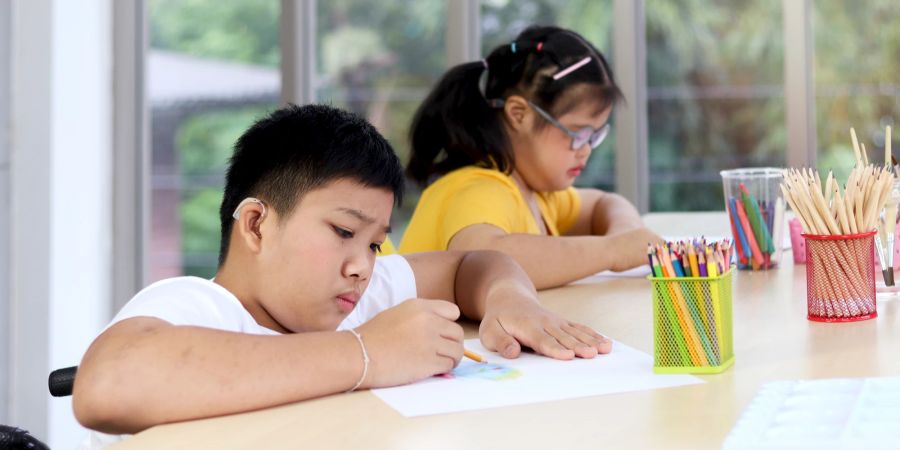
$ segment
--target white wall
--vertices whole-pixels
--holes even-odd
[[[8,408],[9,386],[8,378],[9,370],[9,329],[10,325],[9,304],[9,209],[9,185],[10,181],[9,160],[9,136],[8,132],[9,118],[9,83],[10,65],[9,44],[10,6],[9,2],[0,2],[0,406],[0,423],[7,423],[9,414]]]
[[[54,3],[53,22],[53,138],[52,196],[54,205],[51,230],[52,246],[50,328],[50,367],[55,368],[76,365],[92,340],[109,319],[112,227],[111,195],[112,45],[111,0],[72,1],[58,0]],[[64,400],[51,399],[49,444],[53,447],[69,446],[85,432],[73,419],[69,397]]]
[[[70,400],[49,397],[46,380],[51,369],[77,364],[93,337],[109,319],[111,255],[111,115],[112,102],[111,65],[111,0],[17,0],[13,3],[12,178],[12,273],[13,337],[11,423],[27,429],[53,447],[72,448],[85,433],[73,419]]]
[[[50,17],[50,0],[17,0],[13,3],[12,30],[11,151],[11,204],[10,225],[11,243],[10,264],[12,337],[9,423],[31,430],[42,440],[47,437],[47,396],[41,391],[40,374],[48,371],[49,327],[47,319],[49,306],[48,269],[50,258],[50,158],[50,134],[46,132],[47,113],[50,109],[50,22],[42,17]]]

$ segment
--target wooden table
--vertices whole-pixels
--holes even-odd
[[[721,374],[704,376],[704,384],[477,411],[406,419],[369,392],[345,394],[245,414],[155,427],[134,437],[115,448],[132,449],[181,448],[243,449],[247,448],[410,449],[582,448],[717,449],[759,387],[766,382],[778,380],[841,377],[894,376],[900,374],[900,298],[878,303],[878,318],[864,322],[832,324],[807,321],[805,265],[793,266],[790,254],[786,252],[778,269],[766,272],[736,272],[733,282],[735,366]],[[540,300],[554,311],[588,324],[619,341],[652,355],[653,341],[649,282],[639,278],[614,278],[543,291]],[[655,214],[646,217],[647,225],[667,235],[728,235],[725,213]],[[476,337],[475,329],[470,327],[468,337]]]

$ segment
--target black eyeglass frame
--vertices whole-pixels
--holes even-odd
[[[605,124],[598,129],[587,127],[574,131],[561,124],[560,122],[547,112],[529,100],[526,102],[540,115],[551,124],[562,131],[572,139],[571,146],[571,151],[577,151],[589,142],[591,149],[596,149],[607,137],[611,128],[609,123]]]

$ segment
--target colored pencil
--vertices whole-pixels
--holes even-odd
[[[481,363],[486,363],[487,361],[485,358],[478,354],[467,349],[464,349],[464,356],[474,361]]]

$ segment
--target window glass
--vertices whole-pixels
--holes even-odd
[[[783,166],[786,156],[786,127],[785,122],[782,5],[780,0],[693,0],[665,1],[646,2],[646,32],[649,165],[650,169],[650,210],[655,211],[717,210],[724,209],[720,170],[748,166]]]
[[[408,131],[414,112],[446,69],[446,0],[401,0],[388,2],[372,0],[336,0],[317,3],[316,82],[317,100],[350,110],[368,119],[390,142],[404,164],[408,161],[409,149]],[[418,199],[418,192],[413,183],[409,183],[402,207],[395,210],[392,219],[392,240],[397,246]]]
[[[150,48],[147,55],[147,86],[151,133],[151,207],[148,282],[179,275],[213,276],[216,270],[220,238],[218,211],[221,202],[226,164],[236,138],[256,119],[277,106],[280,89],[278,28],[280,4],[277,0],[191,0],[148,0],[148,13]]]
[[[900,70],[900,30],[896,25],[900,19],[900,14],[894,1],[847,2],[832,0],[815,0],[812,16],[815,41],[815,65],[814,70],[816,102],[816,131],[818,155],[818,168],[826,170],[833,169],[840,180],[846,179],[855,159],[849,133],[850,127],[854,127],[860,141],[866,145],[870,162],[882,163],[883,157],[886,125],[894,126],[894,118],[900,111],[898,107],[898,82]],[[897,139],[893,138],[893,147],[897,146]]]

